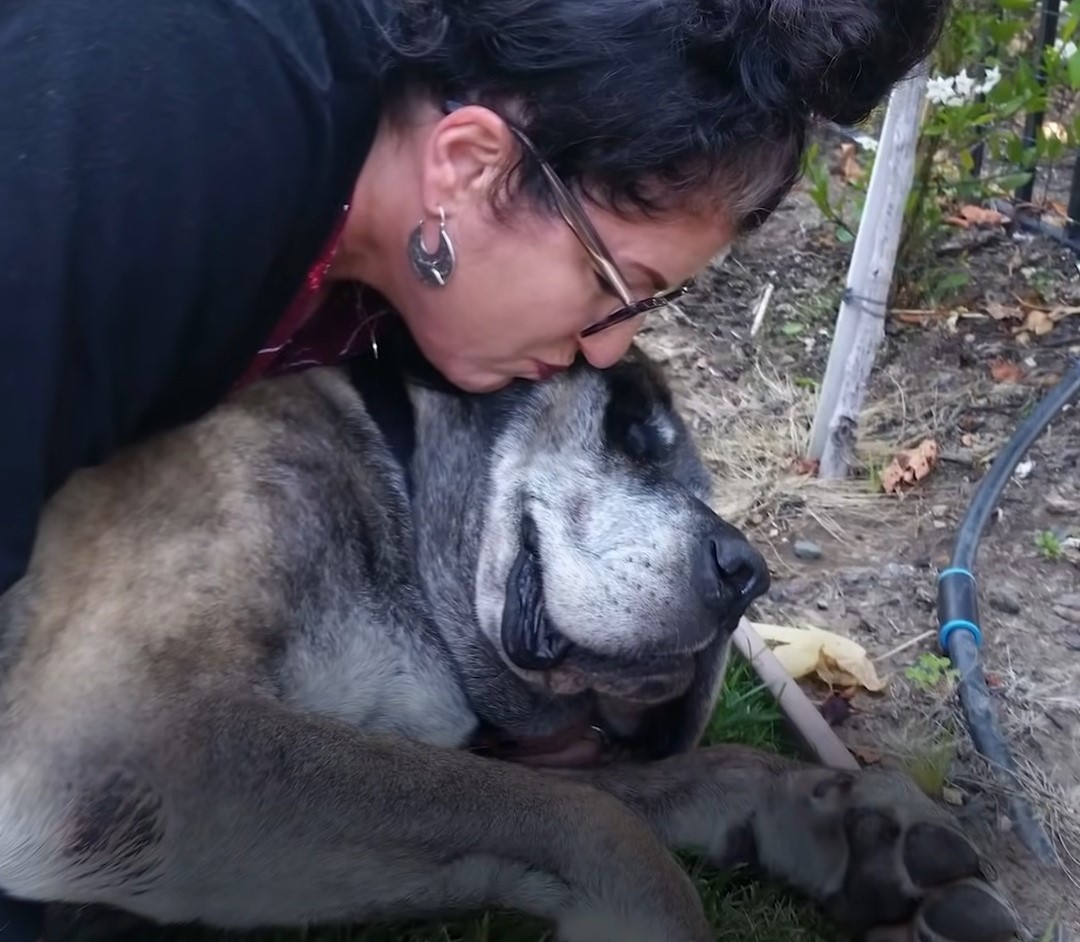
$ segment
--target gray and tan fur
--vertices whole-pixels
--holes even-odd
[[[445,914],[487,906],[516,909],[550,919],[564,942],[706,942],[711,935],[701,904],[671,849],[698,851],[719,867],[742,861],[814,897],[856,934],[929,924],[941,940],[994,942],[1012,936],[1012,911],[984,879],[985,863],[947,817],[905,780],[881,773],[841,774],[735,746],[697,747],[722,678],[731,626],[766,582],[760,557],[709,509],[706,474],[656,368],[637,354],[605,374],[581,366],[551,381],[472,398],[417,380],[399,388],[378,363],[277,378],[246,389],[202,419],[75,476],[46,509],[28,576],[0,602],[0,886],[15,895],[46,901],[109,905],[161,923],[198,921],[222,927],[286,926]]]

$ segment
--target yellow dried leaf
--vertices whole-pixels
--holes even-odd
[[[1041,336],[1051,332],[1054,327],[1055,321],[1049,312],[1039,309],[1032,309],[1028,313],[1025,319],[1022,330],[1030,331],[1037,336]]]
[[[799,628],[755,623],[754,628],[765,641],[774,645],[773,652],[791,676],[796,679],[813,675],[829,685],[843,687],[860,686],[875,693],[886,687],[878,675],[865,649],[855,641],[825,630],[813,627]]]

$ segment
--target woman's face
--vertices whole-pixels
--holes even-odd
[[[519,199],[496,218],[490,198],[501,168],[519,155],[520,144],[501,119],[488,110],[474,107],[412,123],[406,129],[382,130],[358,184],[336,275],[363,280],[382,292],[400,312],[422,352],[451,383],[471,392],[493,391],[516,378],[541,379],[570,364],[579,352],[596,367],[609,367],[622,356],[649,314],[640,314],[584,337],[581,332],[624,307],[624,301],[573,228],[574,217],[532,208]],[[727,249],[734,236],[730,225],[714,213],[686,213],[661,219],[625,218],[579,202],[632,302],[683,284]],[[445,213],[446,233],[454,249],[454,268],[442,287],[426,283],[411,266],[406,248],[410,233],[424,216],[424,246],[433,251],[438,241],[439,208]]]

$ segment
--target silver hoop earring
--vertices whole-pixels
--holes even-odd
[[[445,211],[439,206],[439,221],[438,244],[433,252],[429,252],[424,244],[423,232],[424,220],[421,220],[410,236],[408,244],[408,253],[411,266],[421,280],[427,284],[438,287],[444,286],[452,275],[455,264],[455,253],[453,245],[447,232]]]

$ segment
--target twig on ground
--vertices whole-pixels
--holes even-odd
[[[773,283],[769,282],[766,287],[762,296],[755,309],[750,332],[750,338],[755,337],[759,331],[762,325],[775,288]]]
[[[873,659],[876,662],[884,661],[937,634],[934,630],[928,630],[904,642],[883,654]]]

